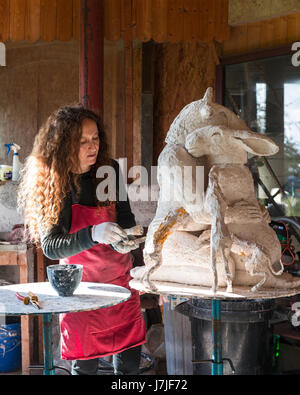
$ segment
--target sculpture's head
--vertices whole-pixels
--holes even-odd
[[[247,163],[247,153],[260,156],[268,156],[276,154],[279,149],[278,147],[271,139],[264,135],[247,130],[233,130],[227,127],[221,126],[206,126],[202,128],[195,130],[187,136],[186,140],[185,147],[190,154],[195,157],[208,156],[210,164],[226,164],[230,163],[243,164]]]
[[[225,107],[218,104],[213,101],[213,88],[208,88],[205,95],[201,100],[193,102],[184,107],[182,111],[180,112],[171,125],[165,140],[168,143],[178,144],[184,146],[186,137],[195,130],[208,125],[216,125],[228,127],[232,129],[247,130],[248,128],[245,123],[241,120],[231,111]]]
[[[185,147],[192,156],[197,157],[208,155],[211,163],[247,163],[247,151],[255,155],[268,156],[276,154],[280,148],[269,138],[264,135],[250,131],[245,122],[240,119],[230,110],[223,106],[218,104],[213,101],[213,88],[208,88],[205,95],[201,100],[191,103],[184,108],[175,119],[171,125],[165,142],[181,145]]]

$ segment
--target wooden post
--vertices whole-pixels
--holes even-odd
[[[43,252],[41,248],[37,248],[36,250],[37,264],[37,282],[45,282],[46,278],[45,277],[45,265]],[[44,359],[43,354],[44,354],[43,345],[43,317],[39,315],[38,320],[38,355],[39,363],[42,363],[43,359]]]
[[[29,368],[31,360],[30,359],[30,316],[21,316],[21,328],[22,350],[22,371],[23,375],[29,375]],[[28,282],[28,270],[27,263],[26,252],[18,254],[17,258],[20,271],[20,283],[22,284]]]
[[[103,117],[103,85],[104,53],[104,27],[103,29],[104,20],[103,16],[104,12],[103,0],[81,0],[81,32],[80,75],[80,102],[86,107],[94,111]]]

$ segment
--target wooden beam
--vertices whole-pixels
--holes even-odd
[[[142,141],[141,128],[142,106],[142,99],[141,101],[142,93],[142,43],[139,41],[137,39],[133,48],[133,65],[134,69],[133,76],[133,135],[134,144],[133,151],[133,165],[142,165]]]
[[[22,373],[28,376],[29,372],[29,367],[31,362],[30,357],[30,316],[21,316],[21,328],[22,350]],[[18,263],[20,271],[20,283],[22,284],[28,282],[28,268],[27,261],[26,252],[18,255]]]
[[[126,89],[125,98],[125,144],[125,148],[128,170],[133,166],[133,45],[132,41],[125,42],[125,91]]]
[[[103,15],[103,0],[81,0],[81,43],[80,66],[80,100],[84,106],[91,109],[99,114],[103,119],[103,80],[104,58],[104,38]]]

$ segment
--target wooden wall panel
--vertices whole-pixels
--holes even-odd
[[[120,6],[121,4],[121,39],[122,37],[125,42],[131,41],[133,36],[131,28],[132,24],[132,4],[131,0],[122,0]],[[109,23],[109,21],[105,21],[105,23]]]
[[[57,6],[56,17],[57,15],[56,27],[57,31],[56,32],[56,36],[59,41],[68,41],[72,38],[73,32],[73,1],[71,0],[57,0]]]
[[[40,36],[40,0],[26,0],[26,5],[25,26],[25,39],[31,42],[34,42],[39,40]]]
[[[224,12],[226,5],[228,6],[227,2],[223,0],[217,0],[219,1],[219,5],[216,9],[215,20],[215,37],[216,41],[221,42],[223,41],[224,34],[223,29],[223,24]]]
[[[200,0],[200,9],[201,7],[200,14],[200,19],[201,17],[200,26],[200,40],[204,42],[208,42],[208,24],[209,4],[209,0]]]
[[[247,43],[247,51],[250,52],[256,49],[259,44],[260,40],[261,32],[261,23],[257,22],[258,23],[252,23],[252,24],[248,26]]]
[[[214,39],[220,42],[224,41],[228,36],[230,29],[228,25],[228,0],[104,0],[104,12],[105,20],[104,27],[106,40],[116,41],[122,38],[127,42],[136,39],[146,43],[152,39],[158,42],[204,41],[208,42]],[[67,41],[74,37],[78,41],[80,37],[80,0],[0,0],[0,38],[4,41],[19,41],[26,40],[34,42],[40,39],[48,42],[56,40]]]
[[[230,38],[222,44],[223,52],[223,56],[228,56],[259,50],[278,47],[286,45],[290,45],[294,42],[300,40],[300,12],[292,15],[272,19],[241,26],[233,27],[231,29],[231,33]]]
[[[9,0],[0,0],[0,42],[4,42],[8,40],[9,39],[10,31],[10,5]]]
[[[165,41],[167,37],[168,25],[168,2],[165,0],[152,0],[152,37],[156,42],[161,43]]]
[[[0,0],[0,40],[5,42],[10,40],[16,42],[26,40],[31,42],[35,42],[41,39],[48,42],[56,40],[63,41],[68,41],[73,38],[79,40],[80,34],[80,0]]]
[[[74,39],[79,41],[80,37],[80,16],[81,0],[73,0],[73,37]]]
[[[267,21],[266,20],[263,26],[263,29],[261,29],[260,40],[259,48],[265,48],[269,46],[270,42],[272,42],[274,37],[274,31],[275,25],[272,19]],[[246,39],[247,35],[247,25],[245,25],[244,28],[245,31],[244,36]],[[242,51],[243,49],[243,45],[239,50]]]
[[[168,37],[167,35],[168,40],[172,43],[179,42],[183,40],[183,28],[184,4],[184,0],[168,0]]]
[[[26,0],[10,0],[10,37],[12,41],[23,41],[25,38],[25,18],[26,4]]]
[[[230,38],[231,32],[231,28],[228,23],[229,17],[229,9],[228,0],[219,0],[220,2],[219,8],[220,6],[222,10],[222,15],[221,26],[222,38],[219,40],[220,42],[231,39]]]
[[[41,37],[44,41],[48,42],[52,41],[56,39],[56,19],[57,21],[56,14],[57,9],[56,6],[56,0],[41,0]]]
[[[199,39],[200,35],[200,5],[198,1],[199,0],[185,0],[184,3],[184,7],[183,36],[184,40],[193,42]]]
[[[112,41],[116,41],[120,38],[121,32],[121,6],[120,1],[123,1],[121,0],[104,0],[104,20],[109,21],[111,21],[111,23],[105,23],[104,26],[104,34],[106,39]]]
[[[215,34],[215,27],[216,13],[216,9],[218,6],[218,4],[217,4],[219,0],[208,0],[208,6],[207,4],[208,12],[208,29],[207,27],[208,40],[209,42],[213,41]]]
[[[275,46],[279,46],[284,45],[285,42],[287,38],[287,18],[286,16],[282,16],[284,17],[274,19],[274,44]]]
[[[136,0],[135,2],[136,6],[134,11],[135,11],[136,32],[136,36],[140,41],[145,42],[150,41],[152,37],[152,0]]]
[[[292,41],[294,37],[296,37],[300,32],[299,30],[298,32],[298,25],[300,28],[300,20],[298,20],[297,15],[293,14],[295,15],[289,15],[287,18],[287,38]]]

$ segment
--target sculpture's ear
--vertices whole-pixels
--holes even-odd
[[[214,91],[212,87],[208,87],[210,88],[207,88],[206,92],[203,98],[204,103],[209,105],[213,104],[214,100]]]
[[[279,150],[279,148],[272,139],[264,135],[250,131],[244,130],[233,130],[232,137],[242,148],[243,146],[244,150],[255,155],[262,156],[268,156],[275,155]]]

